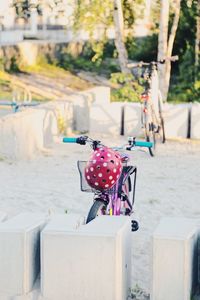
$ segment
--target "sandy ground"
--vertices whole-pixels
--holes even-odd
[[[199,218],[200,214],[200,207],[199,203],[200,199],[200,143],[168,141],[165,145],[159,145],[156,157],[152,158],[147,152],[139,151],[131,152],[131,158],[132,164],[137,165],[138,169],[135,209],[135,217],[140,223],[140,230],[132,235],[132,287],[138,286],[148,293],[150,290],[150,269],[151,237],[154,230],[160,219],[164,216],[182,216],[192,218]],[[7,212],[11,216],[17,214],[23,211],[40,212],[47,212],[49,208],[57,212],[63,212],[67,209],[68,212],[79,213],[86,215],[92,203],[92,194],[84,193],[79,190],[79,176],[76,164],[77,159],[83,160],[87,159],[90,148],[77,145],[67,145],[58,142],[49,152],[30,161],[16,161],[0,160],[0,210]],[[105,144],[112,145],[120,145],[125,142],[125,138],[112,138],[112,142],[107,138],[102,138]]]

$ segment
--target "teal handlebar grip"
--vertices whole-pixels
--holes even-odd
[[[77,142],[77,138],[69,137],[64,137],[63,139],[63,143],[76,143]]]
[[[144,147],[150,148],[154,146],[154,143],[150,142],[142,141],[135,141],[135,146]]]

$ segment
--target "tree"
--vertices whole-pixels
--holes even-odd
[[[114,0],[114,18],[115,38],[115,42],[116,48],[118,52],[119,64],[122,72],[125,73],[130,73],[130,72],[127,66],[128,60],[127,50],[126,49],[124,39],[124,25],[123,12],[122,7],[121,0]]]
[[[40,1],[21,0],[20,0],[13,0],[12,6],[14,7],[16,11],[16,15],[20,18],[29,19],[31,15],[31,10],[33,9],[37,9],[37,13],[40,14],[41,14],[41,12]]]
[[[197,69],[199,65],[200,46],[200,0],[198,0],[197,4],[197,8],[196,25],[196,30],[195,47],[195,65]]]
[[[162,0],[161,2],[160,23],[159,30],[158,53],[158,60],[161,60],[165,58],[173,56],[172,55],[173,47],[177,30],[180,16],[181,0],[175,0],[173,4],[173,13],[174,15],[171,29],[170,34],[168,34],[169,22],[169,11],[170,5],[169,0]],[[169,88],[171,69],[171,64],[170,60],[166,60],[165,64],[159,66],[160,92],[161,90],[162,97],[164,101],[167,99],[168,92]]]
[[[185,102],[190,101],[200,101],[200,73],[199,54],[197,55],[199,52],[197,45],[199,45],[197,34],[200,28],[198,25],[198,20],[200,15],[199,10],[199,0],[181,0],[181,8],[180,19],[175,41],[174,46],[174,53],[179,54],[179,62],[175,69],[175,74],[173,75],[171,88],[170,91],[170,99],[178,99]]]
[[[119,64],[122,72],[129,73],[129,71],[126,66],[127,64],[127,51],[125,45],[124,27],[126,28],[132,26],[134,21],[134,6],[132,1],[128,0],[105,0],[102,6],[102,0],[95,0],[91,1],[85,0],[78,0],[75,7],[74,16],[74,26],[76,30],[82,29],[88,32],[91,40],[95,45],[97,43],[101,45],[101,47],[96,47],[101,55],[103,46],[107,40],[107,36],[108,30],[114,27],[115,35],[114,41],[118,54]],[[98,37],[99,41],[95,40],[95,34],[97,31],[102,33]],[[135,0],[134,3],[142,3],[144,0]],[[94,59],[98,58],[97,54]]]

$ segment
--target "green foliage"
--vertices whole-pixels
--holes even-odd
[[[36,5],[31,3],[29,0],[14,0],[12,1],[12,5],[15,9],[16,13],[16,15],[20,18],[28,19],[30,17],[31,11],[32,8],[36,8],[39,15],[43,14],[42,13],[40,3],[36,4]]]
[[[3,71],[4,69],[4,58],[2,57],[0,57],[0,71]]]
[[[169,95],[169,101],[180,102],[192,102],[196,101],[200,102],[200,68],[196,69],[195,70],[194,63],[194,56],[193,51],[192,51],[190,46],[188,46],[188,48],[184,54],[182,58],[182,61],[179,67],[179,73],[176,77],[172,83],[172,84]]]
[[[150,295],[145,292],[140,286],[136,284],[134,288],[129,289],[129,295],[128,299],[141,300],[148,300],[150,299]]]
[[[192,102],[196,101],[200,102],[200,65],[197,69],[195,66],[195,41],[196,27],[197,5],[197,0],[190,1],[186,0],[181,0],[181,12],[179,25],[174,46],[174,54],[179,54],[179,62],[175,68],[175,76],[172,77],[172,80],[168,99],[169,101],[188,102]]]
[[[143,61],[147,62],[149,61],[156,60],[157,54],[158,35],[156,34],[152,34],[152,35],[140,38],[138,38],[128,37],[126,44],[127,49],[129,58],[132,60],[139,61]]]
[[[122,7],[123,11],[124,25],[125,29],[132,29],[136,19],[143,16],[144,5],[145,1],[143,0],[122,0]]]
[[[78,70],[82,70],[92,72],[109,76],[113,72],[117,72],[119,69],[117,64],[116,61],[110,58],[103,58],[107,56],[104,52],[103,54],[102,52],[101,59],[96,59],[98,60],[93,59],[94,55],[91,44],[87,43],[83,48],[83,49],[82,53],[77,57],[72,56],[67,49],[68,48],[63,49],[57,62],[57,65],[63,68],[72,72],[76,72]]]
[[[179,25],[177,31],[176,37],[174,45],[174,52],[177,56],[178,54],[180,58],[180,60],[188,48],[188,44],[189,45],[191,46],[191,50],[194,49],[195,42],[196,26],[197,6],[197,0],[189,1],[191,2],[191,6],[188,5],[189,0],[182,0],[181,3],[181,9]],[[172,15],[170,18],[170,23],[172,23]]]
[[[140,94],[142,93],[143,89],[141,85],[135,80],[132,74],[116,73],[112,74],[111,75],[111,83],[115,84],[116,88],[113,89],[111,95],[111,99],[112,101],[123,102],[139,102],[140,100]]]
[[[89,33],[90,40],[94,54],[92,61],[101,60],[104,52],[104,48],[108,40],[107,35],[107,31],[113,24],[114,0],[104,0],[103,5],[102,4],[102,0],[95,0],[91,1],[85,0],[78,0],[74,12],[74,31],[83,30]],[[134,0],[134,4],[132,0],[123,0],[122,5],[124,21],[124,25],[126,29],[132,29],[135,20],[135,16],[138,15],[138,11],[142,11],[141,7],[145,0]],[[97,40],[94,36],[98,33],[99,36]],[[139,4],[141,9],[137,9]]]
[[[10,65],[9,72],[11,73],[15,73],[20,72],[20,69],[18,63],[18,58],[17,60],[16,56],[12,56],[10,61]]]

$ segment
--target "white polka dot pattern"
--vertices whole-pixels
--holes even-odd
[[[122,168],[122,165],[121,160],[119,156],[115,151],[108,148],[102,146],[94,152],[87,164],[85,170],[85,178],[88,184],[93,188],[101,191],[106,190],[112,188],[120,176]]]

